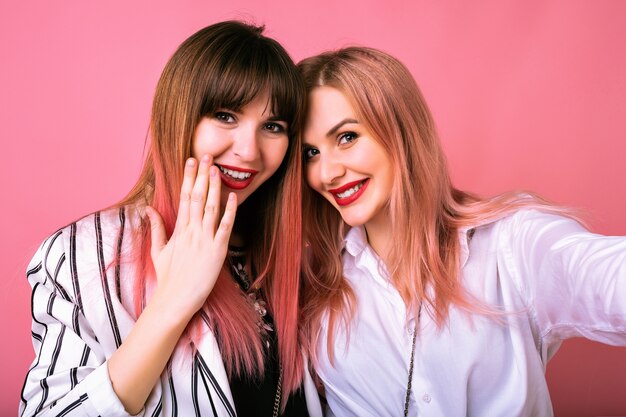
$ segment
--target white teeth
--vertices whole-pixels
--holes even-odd
[[[363,185],[363,183],[362,182],[357,185],[347,190],[342,193],[337,194],[337,197],[342,198],[346,198],[352,195],[358,191]]]
[[[248,172],[243,172],[227,169],[221,166],[217,167],[225,174],[235,179],[240,180],[244,180],[250,177],[252,174]]]

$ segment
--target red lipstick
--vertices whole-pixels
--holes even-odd
[[[328,190],[332,195],[339,206],[345,206],[350,204],[357,200],[364,192],[367,187],[369,183],[369,177],[364,180],[360,180],[351,182],[337,188]],[[343,198],[338,196],[338,195],[360,184],[364,184],[358,190],[351,195]]]
[[[220,170],[221,183],[228,187],[235,190],[240,190],[245,188],[250,185],[258,171],[254,170],[231,166],[215,164]],[[236,178],[224,172],[223,170],[229,170],[244,173],[248,173],[252,175],[244,179]]]

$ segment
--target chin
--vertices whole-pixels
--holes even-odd
[[[358,218],[352,217],[347,217],[347,218],[342,216],[343,221],[351,227],[356,227],[361,226],[367,223],[367,219]]]
[[[231,193],[231,192],[235,194],[237,198],[237,206],[239,206],[249,198],[251,194],[246,192],[244,193],[239,192],[236,190],[226,189],[222,189],[221,200],[220,205],[223,210],[225,208],[229,193]]]
[[[250,194],[247,194],[243,196],[237,195],[237,206],[241,206],[250,196]]]

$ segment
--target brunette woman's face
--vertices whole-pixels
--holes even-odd
[[[326,198],[339,212],[345,222],[351,226],[367,225],[373,222],[388,222],[388,204],[393,183],[393,173],[390,159],[382,146],[356,117],[354,109],[341,91],[331,87],[323,86],[314,88],[309,96],[309,108],[304,133],[304,153],[306,178],[309,186]]]
[[[270,103],[268,94],[262,94],[240,109],[219,109],[201,120],[195,130],[192,147],[192,156],[198,159],[207,153],[213,157],[214,163],[220,170],[222,183],[222,205],[226,200],[229,192],[236,192],[239,205],[247,199],[260,185],[273,175],[281,164],[288,148],[287,123],[270,113]]]

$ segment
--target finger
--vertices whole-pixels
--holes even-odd
[[[237,207],[237,198],[236,194],[231,192],[229,194],[224,213],[221,220],[218,228],[216,232],[214,242],[218,245],[223,245],[224,248],[226,248],[231,234],[234,223]]]
[[[150,222],[151,232],[151,256],[154,261],[159,255],[163,248],[167,243],[166,230],[162,219],[158,212],[153,208],[147,205],[146,209],[146,213]]]
[[[185,226],[189,220],[189,215],[191,196],[198,166],[197,161],[193,158],[189,158],[186,162],[184,170],[184,175],[181,187],[180,200],[175,229],[179,229],[181,226]]]
[[[206,154],[201,159],[200,164],[191,195],[190,210],[190,217],[189,215],[190,222],[197,222],[201,224],[205,206],[209,181],[209,169],[212,165],[212,158]]]
[[[210,180],[208,195],[204,211],[203,225],[205,230],[210,232],[212,238],[213,237],[217,223],[220,209],[221,187],[221,180],[218,171],[218,167],[212,166],[209,173]]]

